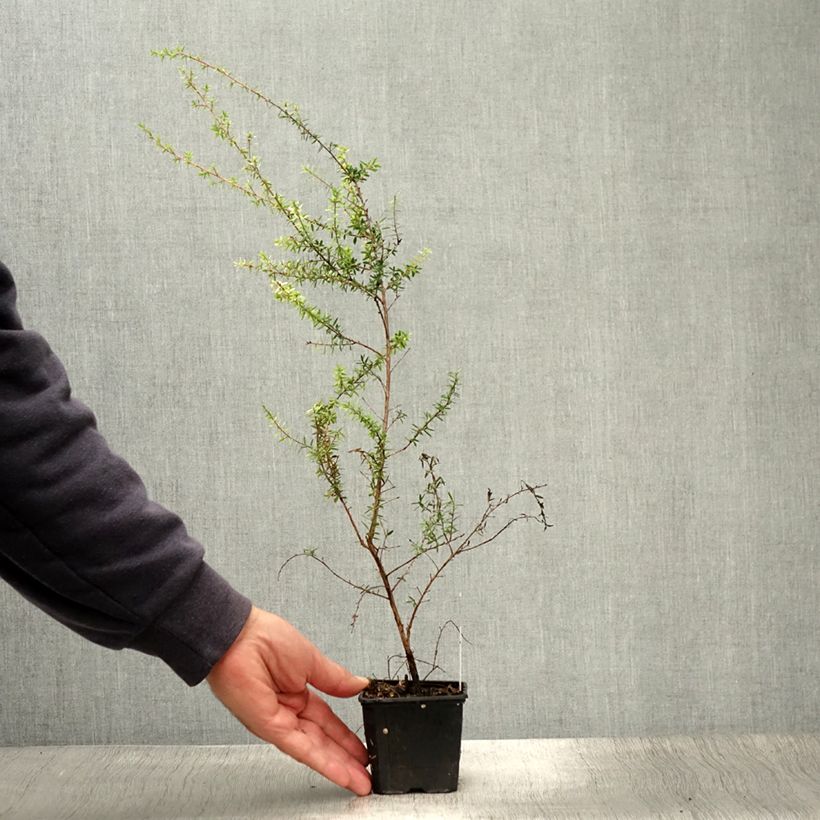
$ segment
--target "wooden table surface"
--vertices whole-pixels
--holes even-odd
[[[459,791],[451,794],[357,797],[327,782],[270,747],[260,744],[240,746],[138,746],[0,747],[0,819],[16,820],[60,818],[114,820],[153,818],[389,817],[394,818],[820,818],[820,734],[522,740],[466,740],[463,744]]]

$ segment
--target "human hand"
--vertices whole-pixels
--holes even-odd
[[[335,783],[361,796],[371,792],[371,778],[365,767],[368,761],[366,748],[359,739],[334,713],[324,699],[307,687],[307,683],[327,694],[338,697],[352,697],[368,685],[367,678],[354,676],[322,654],[319,649],[286,620],[254,606],[246,623],[233,644],[208,675],[207,680],[214,694],[249,731]]]

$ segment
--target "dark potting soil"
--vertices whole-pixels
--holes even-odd
[[[461,694],[461,690],[458,683],[445,683],[421,681],[415,682],[408,679],[399,681],[371,680],[370,684],[363,693],[365,697],[384,698],[399,698],[407,696],[418,696],[431,697]]]

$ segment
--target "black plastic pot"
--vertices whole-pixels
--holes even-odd
[[[466,686],[462,681],[460,693],[452,695],[413,695],[397,697],[368,697],[364,691],[358,696],[363,711],[365,738],[370,761],[373,792],[380,794],[401,794],[415,791],[433,793],[451,792],[457,789],[459,771],[463,705],[467,697]]]

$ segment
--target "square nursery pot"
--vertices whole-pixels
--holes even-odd
[[[462,728],[462,706],[467,697],[466,684],[450,681],[421,681],[414,691],[410,682],[376,680],[357,697],[362,706],[366,744],[370,761],[373,792],[379,794],[401,794],[411,792],[442,793],[456,791],[458,783]],[[377,691],[394,687],[392,696]]]

